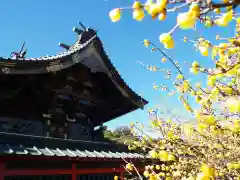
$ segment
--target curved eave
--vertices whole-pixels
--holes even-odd
[[[87,39],[84,43],[81,43],[75,43],[68,51],[52,56],[48,56],[37,58],[14,59],[8,58],[8,59],[0,57],[0,74],[37,74],[53,72],[60,71],[63,69],[71,67],[75,64],[79,63],[79,60],[74,60],[73,55],[81,53],[85,51],[92,50],[91,47],[94,47],[95,50],[100,57],[98,59],[104,67],[109,77],[116,86],[122,93],[126,97],[131,101],[134,106],[129,109],[129,111],[133,111],[139,108],[143,108],[148,102],[133,91],[127,84],[119,74],[111,62],[106,53],[103,47],[101,40],[95,35]],[[120,116],[126,113],[123,112],[116,113],[116,117]]]
[[[101,57],[100,59],[108,71],[108,73],[111,79],[115,84],[117,86],[125,92],[130,100],[138,107],[134,109],[133,110],[140,108],[142,108],[142,110],[147,103],[148,105],[148,102],[132,90],[123,79],[114,66],[110,60],[103,47],[103,45],[98,36],[94,41],[95,41],[94,46],[98,53]]]

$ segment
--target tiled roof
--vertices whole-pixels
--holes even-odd
[[[11,145],[9,145],[11,144],[0,144],[0,155],[28,155],[41,156],[39,155],[46,156],[60,156],[77,157],[88,158],[86,157],[95,158],[132,158],[144,158],[144,156],[138,153],[122,152],[101,151],[97,151],[93,149],[89,151],[89,150],[70,149],[66,148],[67,149],[51,148],[47,148],[49,147],[42,148],[34,146]]]
[[[112,80],[118,84],[132,97],[136,104],[142,108],[148,103],[147,101],[138,95],[129,87],[115,68],[103,47],[103,45],[100,39],[96,34],[94,30],[90,28],[88,28],[77,42],[68,51],[57,54],[58,55],[39,57],[41,58],[25,58],[21,60],[18,60],[10,58],[6,58],[0,57],[0,69],[5,68],[9,68],[12,70],[7,73],[10,74],[34,74],[48,72],[46,68],[51,63],[60,62],[61,66],[55,68],[64,69],[79,62],[73,62],[73,58],[71,56],[84,50],[85,50],[93,44],[93,45],[98,52],[102,59],[100,60],[105,66],[109,71],[111,75]],[[6,72],[2,70],[0,73],[6,73]],[[10,62],[11,67],[8,66]]]
[[[15,155],[46,156],[67,157],[90,158],[107,158],[122,159],[122,158],[126,159],[130,158],[131,159],[142,159],[146,157],[142,154],[128,151],[125,146],[115,144],[111,143],[100,142],[88,141],[82,141],[66,140],[54,138],[49,138],[32,136],[15,134],[7,133],[0,133],[0,155]]]
[[[22,74],[29,75],[45,73],[60,71],[66,69],[75,65],[79,63],[89,63],[88,68],[99,69],[104,70],[107,74],[115,86],[122,94],[122,95],[132,102],[127,105],[119,108],[120,110],[117,109],[108,116],[101,118],[99,118],[95,125],[96,126],[103,122],[107,122],[111,119],[114,119],[139,108],[143,108],[148,102],[131,89],[124,80],[118,72],[111,61],[106,52],[100,39],[92,28],[88,28],[80,35],[76,43],[69,49],[65,52],[52,56],[48,56],[37,58],[33,58],[15,59],[7,58],[0,57],[0,74]],[[93,59],[93,63],[91,63],[89,59]]]

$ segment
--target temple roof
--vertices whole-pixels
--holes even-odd
[[[122,158],[126,159],[130,158],[131,159],[140,159],[147,158],[143,154],[134,152],[129,152],[126,146],[107,142],[95,142],[91,141],[71,140],[66,140],[62,139],[41,137],[24,135],[7,133],[0,133],[0,155],[17,156],[23,156],[21,155],[30,156],[45,156],[60,157],[93,158],[105,158],[122,159]]]
[[[74,32],[78,32],[78,40],[73,45],[69,46],[62,44],[60,45],[68,50],[57,55],[34,58],[28,58],[17,56],[14,58],[0,58],[0,83],[5,87],[0,92],[0,102],[1,106],[6,106],[6,102],[10,102],[5,97],[9,95],[11,90],[19,94],[12,98],[19,96],[24,96],[17,90],[22,88],[22,91],[29,91],[34,92],[36,88],[39,88],[40,94],[44,91],[44,92],[49,94],[50,90],[59,93],[59,92],[67,96],[73,96],[81,100],[87,100],[94,104],[94,102],[96,107],[105,107],[105,110],[98,108],[95,113],[98,119],[94,118],[93,122],[94,126],[98,125],[120,116],[126,114],[139,108],[143,108],[148,102],[137,94],[130,88],[119,74],[113,65],[103,47],[103,45],[95,30],[89,28],[82,31],[78,30]],[[86,69],[94,81],[103,86],[101,92],[97,98],[85,98],[81,93],[72,91],[68,92],[58,87],[63,86],[64,82],[60,79],[68,78],[73,76],[72,69],[77,73],[82,71],[82,69]],[[39,105],[33,109],[28,112],[43,111],[43,107]],[[38,99],[48,99],[48,96],[41,95]],[[40,88],[48,85],[49,91],[41,89]],[[108,92],[109,94],[109,101],[106,100]],[[98,85],[92,89],[100,89]],[[8,110],[1,110],[0,115],[4,112]],[[100,112],[105,115],[101,118]],[[21,106],[15,103],[17,108]],[[106,99],[102,98],[105,93]],[[80,80],[83,75],[80,73]],[[77,79],[76,82],[78,83],[81,81]],[[36,97],[35,93],[31,98]],[[24,82],[20,86],[19,82]],[[13,107],[10,103],[8,107]],[[54,81],[50,82],[51,77]],[[101,102],[101,97],[103,104],[97,102]],[[18,112],[15,108],[13,111]],[[58,79],[59,83],[54,79]],[[21,109],[22,113],[25,110]],[[54,82],[55,86],[51,84]]]

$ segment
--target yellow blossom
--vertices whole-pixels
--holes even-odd
[[[138,9],[137,10],[141,9],[142,6],[140,1],[135,1],[133,4],[132,8],[134,9]]]
[[[161,1],[159,3],[159,1],[156,3],[152,3],[148,5],[148,13],[153,17],[157,16],[159,13],[163,12],[164,8],[165,10],[166,4],[167,3],[163,3],[167,0],[165,0]]]
[[[165,44],[164,45],[165,48],[168,49],[173,49],[174,47],[174,40],[171,40],[169,43]]]
[[[234,97],[229,97],[231,98],[228,98],[226,102],[226,106],[231,113],[239,113],[240,111],[240,103],[239,99],[238,99]]]
[[[240,23],[240,17],[238,17],[234,20],[236,20],[237,24]]]
[[[172,123],[172,119],[168,119],[166,122],[169,124],[171,124]]]
[[[221,43],[217,46],[222,50],[226,50],[228,48],[229,44],[227,43]]]
[[[198,74],[199,71],[198,68],[190,68],[190,71],[195,74]]]
[[[164,63],[168,60],[166,59],[168,58],[164,57],[160,60]]]
[[[234,163],[233,168],[236,169],[240,169],[240,163]]]
[[[183,75],[181,74],[180,73],[177,77],[178,81],[179,80],[183,79]]]
[[[173,139],[174,137],[174,132],[172,131],[168,131],[167,135],[169,139]]]
[[[202,134],[203,132],[204,134],[204,131],[208,126],[202,123],[199,123],[197,128],[198,132]]]
[[[157,180],[157,178],[155,174],[150,174],[149,179],[150,180]]]
[[[142,9],[136,9],[138,10],[134,10],[133,13],[133,19],[138,20],[136,21],[140,21],[143,20],[144,16],[144,10]]]
[[[181,172],[179,171],[175,171],[171,174],[173,174],[173,177],[180,177],[181,176]]]
[[[131,172],[133,169],[133,165],[131,163],[127,163],[129,164],[126,164],[126,169],[130,170]]]
[[[158,158],[158,154],[155,150],[151,150],[149,153],[149,155],[153,158]]]
[[[204,175],[204,176],[209,177],[214,177],[215,175],[215,169],[214,168],[207,166],[209,165],[204,164],[201,166],[201,170]]]
[[[149,11],[150,9],[150,5],[153,4],[153,0],[147,0],[145,4],[144,3],[144,8],[150,15]]]
[[[165,179],[168,180],[172,180],[172,179],[169,175],[168,173],[167,176]]]
[[[192,64],[192,68],[198,68],[199,66],[198,62],[196,61],[195,60]]]
[[[146,39],[143,41],[143,43],[145,47],[149,47],[150,43],[150,41]]]
[[[232,21],[233,15],[233,11],[228,11],[228,12],[222,15],[222,17],[221,17],[214,22],[219,26],[226,26]]]
[[[114,180],[118,180],[119,179],[118,176],[114,176]]]
[[[166,13],[165,12],[161,12],[160,14],[159,12],[158,18],[160,21],[164,21],[166,18]]]
[[[191,138],[193,134],[194,130],[193,126],[190,124],[184,124],[183,127],[183,131],[184,135],[188,138]]]
[[[216,80],[216,76],[208,76],[208,80],[207,83],[208,85],[213,87],[215,84]]]
[[[212,115],[205,115],[207,116],[203,116],[203,122],[208,125],[212,125],[216,124],[216,120],[214,116]]]
[[[189,89],[190,87],[190,86],[188,81],[186,80],[184,80],[183,83],[183,88],[186,93]]]
[[[197,103],[200,103],[201,99],[202,100],[201,96],[196,96],[196,99],[195,99]]]
[[[234,169],[234,164],[232,163],[227,163],[226,165],[229,170]]]
[[[219,8],[215,8],[214,11],[216,14],[220,14],[221,10]]]
[[[180,28],[183,29],[190,29],[194,28],[196,21],[196,17],[190,16],[192,15],[188,12],[184,12],[186,13],[180,13],[177,17],[177,22]]]
[[[207,28],[212,27],[213,23],[210,17],[208,16],[207,15],[205,22],[204,23],[205,27],[209,27]]]
[[[204,173],[198,173],[196,180],[211,180],[211,177],[205,176]]]
[[[174,41],[171,35],[172,34],[166,33],[164,33],[160,35],[159,38],[160,42],[164,45],[165,48],[170,49],[174,47]]]
[[[143,174],[147,179],[150,175],[149,171],[145,170],[143,173]]]
[[[213,48],[212,46],[212,60],[216,57],[218,52],[218,48],[214,46]]]
[[[225,8],[229,11],[233,9],[233,6],[228,6]]]
[[[201,83],[196,83],[195,87],[199,89],[201,88]]]
[[[175,161],[176,159],[176,157],[174,155],[170,154],[168,156],[168,161]]]
[[[189,9],[189,14],[190,12],[192,16],[195,17],[199,17],[200,13],[200,8],[198,4],[199,3],[192,3]]]
[[[168,155],[169,156],[168,152],[163,150],[164,151],[159,151],[159,154],[158,152],[160,160],[165,161],[169,160],[168,159]]]
[[[208,47],[200,45],[198,48],[198,49],[202,55],[203,56],[208,56]]]
[[[120,20],[121,18],[121,9],[117,8],[112,10],[111,10],[109,14],[110,18],[112,22],[116,22]]]

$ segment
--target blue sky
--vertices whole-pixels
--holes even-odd
[[[116,7],[123,7],[131,5],[133,0],[62,0],[44,0],[38,1],[26,0],[22,1],[16,0],[1,0],[0,4],[1,12],[0,20],[1,24],[0,33],[0,55],[5,57],[10,55],[11,52],[19,49],[25,40],[28,51],[28,56],[35,57],[46,55],[53,55],[64,50],[57,46],[58,42],[63,42],[69,44],[75,42],[76,36],[72,31],[73,26],[77,26],[78,21],[84,22],[85,26],[90,26],[100,30],[98,34],[103,42],[105,49],[119,72],[130,87],[150,102],[149,107],[158,106],[164,108],[171,108],[177,113],[182,116],[182,120],[191,118],[185,111],[176,96],[170,98],[161,92],[154,91],[152,87],[153,83],[170,85],[172,83],[164,79],[161,73],[152,73],[144,69],[136,61],[140,61],[147,64],[156,65],[166,68],[170,68],[171,64],[162,64],[159,54],[150,52],[150,49],[146,49],[141,43],[142,40],[147,38],[162,48],[158,38],[161,33],[169,31],[176,24],[176,14],[169,14],[166,21],[162,22],[147,17],[143,22],[137,22],[132,19],[131,11],[124,12],[121,22],[116,23],[112,23],[109,18],[108,14],[110,10]],[[225,36],[232,36],[233,32],[233,25],[228,28],[213,28],[207,30],[198,25],[198,31],[187,31],[177,30],[174,35],[176,49],[167,51],[171,56],[182,64],[185,60],[190,63],[196,59],[205,66],[209,66],[210,58],[201,57],[194,49],[192,45],[183,43],[180,39],[187,35],[192,38],[203,35],[208,39],[214,41],[216,33]],[[121,124],[127,124],[133,121],[140,121],[147,125],[147,111],[139,110],[119,118],[107,123],[111,129]],[[198,79],[202,82],[202,78],[197,77],[196,79],[189,79],[194,82]],[[188,71],[187,74],[192,75]]]

